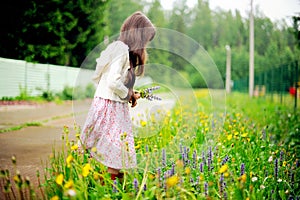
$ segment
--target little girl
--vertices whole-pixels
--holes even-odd
[[[103,51],[98,59],[96,59],[97,65],[93,79],[98,85],[85,123],[80,137],[82,144],[86,149],[96,148],[96,152],[91,151],[91,156],[103,164],[108,167],[108,171],[111,175],[112,181],[117,177],[121,178],[120,169],[127,169],[136,167],[136,155],[134,147],[134,141],[128,103],[131,103],[131,107],[135,107],[141,94],[133,92],[133,88],[135,81],[135,76],[141,76],[144,72],[144,66],[147,57],[146,46],[153,38],[156,32],[155,28],[149,19],[142,12],[136,12],[128,17],[122,25],[120,35],[118,40],[112,43]]]

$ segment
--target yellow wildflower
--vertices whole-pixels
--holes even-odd
[[[58,185],[62,185],[64,177],[63,174],[59,174],[56,178],[55,180]]]
[[[238,180],[239,180],[244,183],[245,181],[246,183],[246,178],[247,178],[246,174],[242,174],[244,175],[240,176]]]
[[[140,123],[142,127],[145,127],[147,124],[147,122],[143,120],[141,120]]]
[[[93,176],[94,180],[96,180],[96,182],[99,178],[100,174],[96,172],[92,174],[94,175]]]
[[[228,134],[230,135],[227,135],[227,139],[229,142],[232,138],[232,134]]]
[[[135,146],[135,149],[139,149],[140,148],[140,144],[139,144]]]
[[[204,180],[204,176],[202,175],[200,175],[199,178],[200,181],[203,181]]]
[[[219,173],[223,173],[227,171],[228,167],[228,166],[229,165],[225,164],[220,168]]]
[[[149,175],[150,180],[152,180],[156,177],[152,174]]]
[[[15,183],[19,183],[21,181],[18,175],[15,175],[13,178]]]
[[[283,167],[285,167],[287,163],[285,160],[283,163]]]
[[[125,132],[124,131],[123,135],[126,139],[127,133],[128,132]]]
[[[235,131],[234,134],[235,136],[239,135],[239,132]]]
[[[244,133],[240,136],[244,137],[247,137],[248,133]]]
[[[66,162],[68,166],[74,159],[72,155],[70,155],[66,158]]]
[[[64,188],[68,189],[72,188],[74,184],[73,180],[70,180],[65,183]]]
[[[56,194],[55,196],[54,196],[49,200],[59,200],[59,198]]]
[[[185,170],[185,172],[187,175],[190,174],[191,170],[189,167],[186,167]]]
[[[168,188],[172,187],[178,183],[179,179],[177,175],[173,175],[175,176],[172,176],[166,180],[166,184]]]
[[[225,172],[224,175],[224,177],[227,177],[225,178],[229,177],[229,173],[227,172]]]
[[[83,177],[87,177],[91,169],[91,167],[89,163],[87,163],[82,169],[82,175]]]
[[[77,151],[76,150],[78,149],[78,145],[76,144],[72,146],[71,145],[71,150]]]

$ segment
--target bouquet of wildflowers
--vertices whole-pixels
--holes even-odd
[[[160,89],[160,86],[156,86],[148,88],[147,88],[140,91],[139,91],[141,98],[145,98],[150,101],[155,100],[163,100],[160,97],[153,95],[153,91]]]

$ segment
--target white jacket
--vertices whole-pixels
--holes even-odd
[[[129,54],[129,47],[124,43],[120,41],[115,41],[109,45],[103,52],[102,50],[100,57],[96,59],[97,64],[94,76],[93,77],[94,82],[98,85],[95,93],[95,97],[99,97],[116,101],[121,102],[128,102],[128,100],[125,100],[128,94],[128,88],[124,84],[127,80],[126,81],[128,70],[130,69]]]

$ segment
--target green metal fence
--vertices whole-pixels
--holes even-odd
[[[300,82],[298,62],[295,61],[290,63],[278,66],[266,71],[260,72],[255,72],[255,79],[254,96],[257,97],[268,98],[272,101],[278,101],[283,104],[292,105],[297,109],[297,101],[300,96]],[[248,92],[249,80],[249,76],[238,80],[234,80],[233,91]]]

